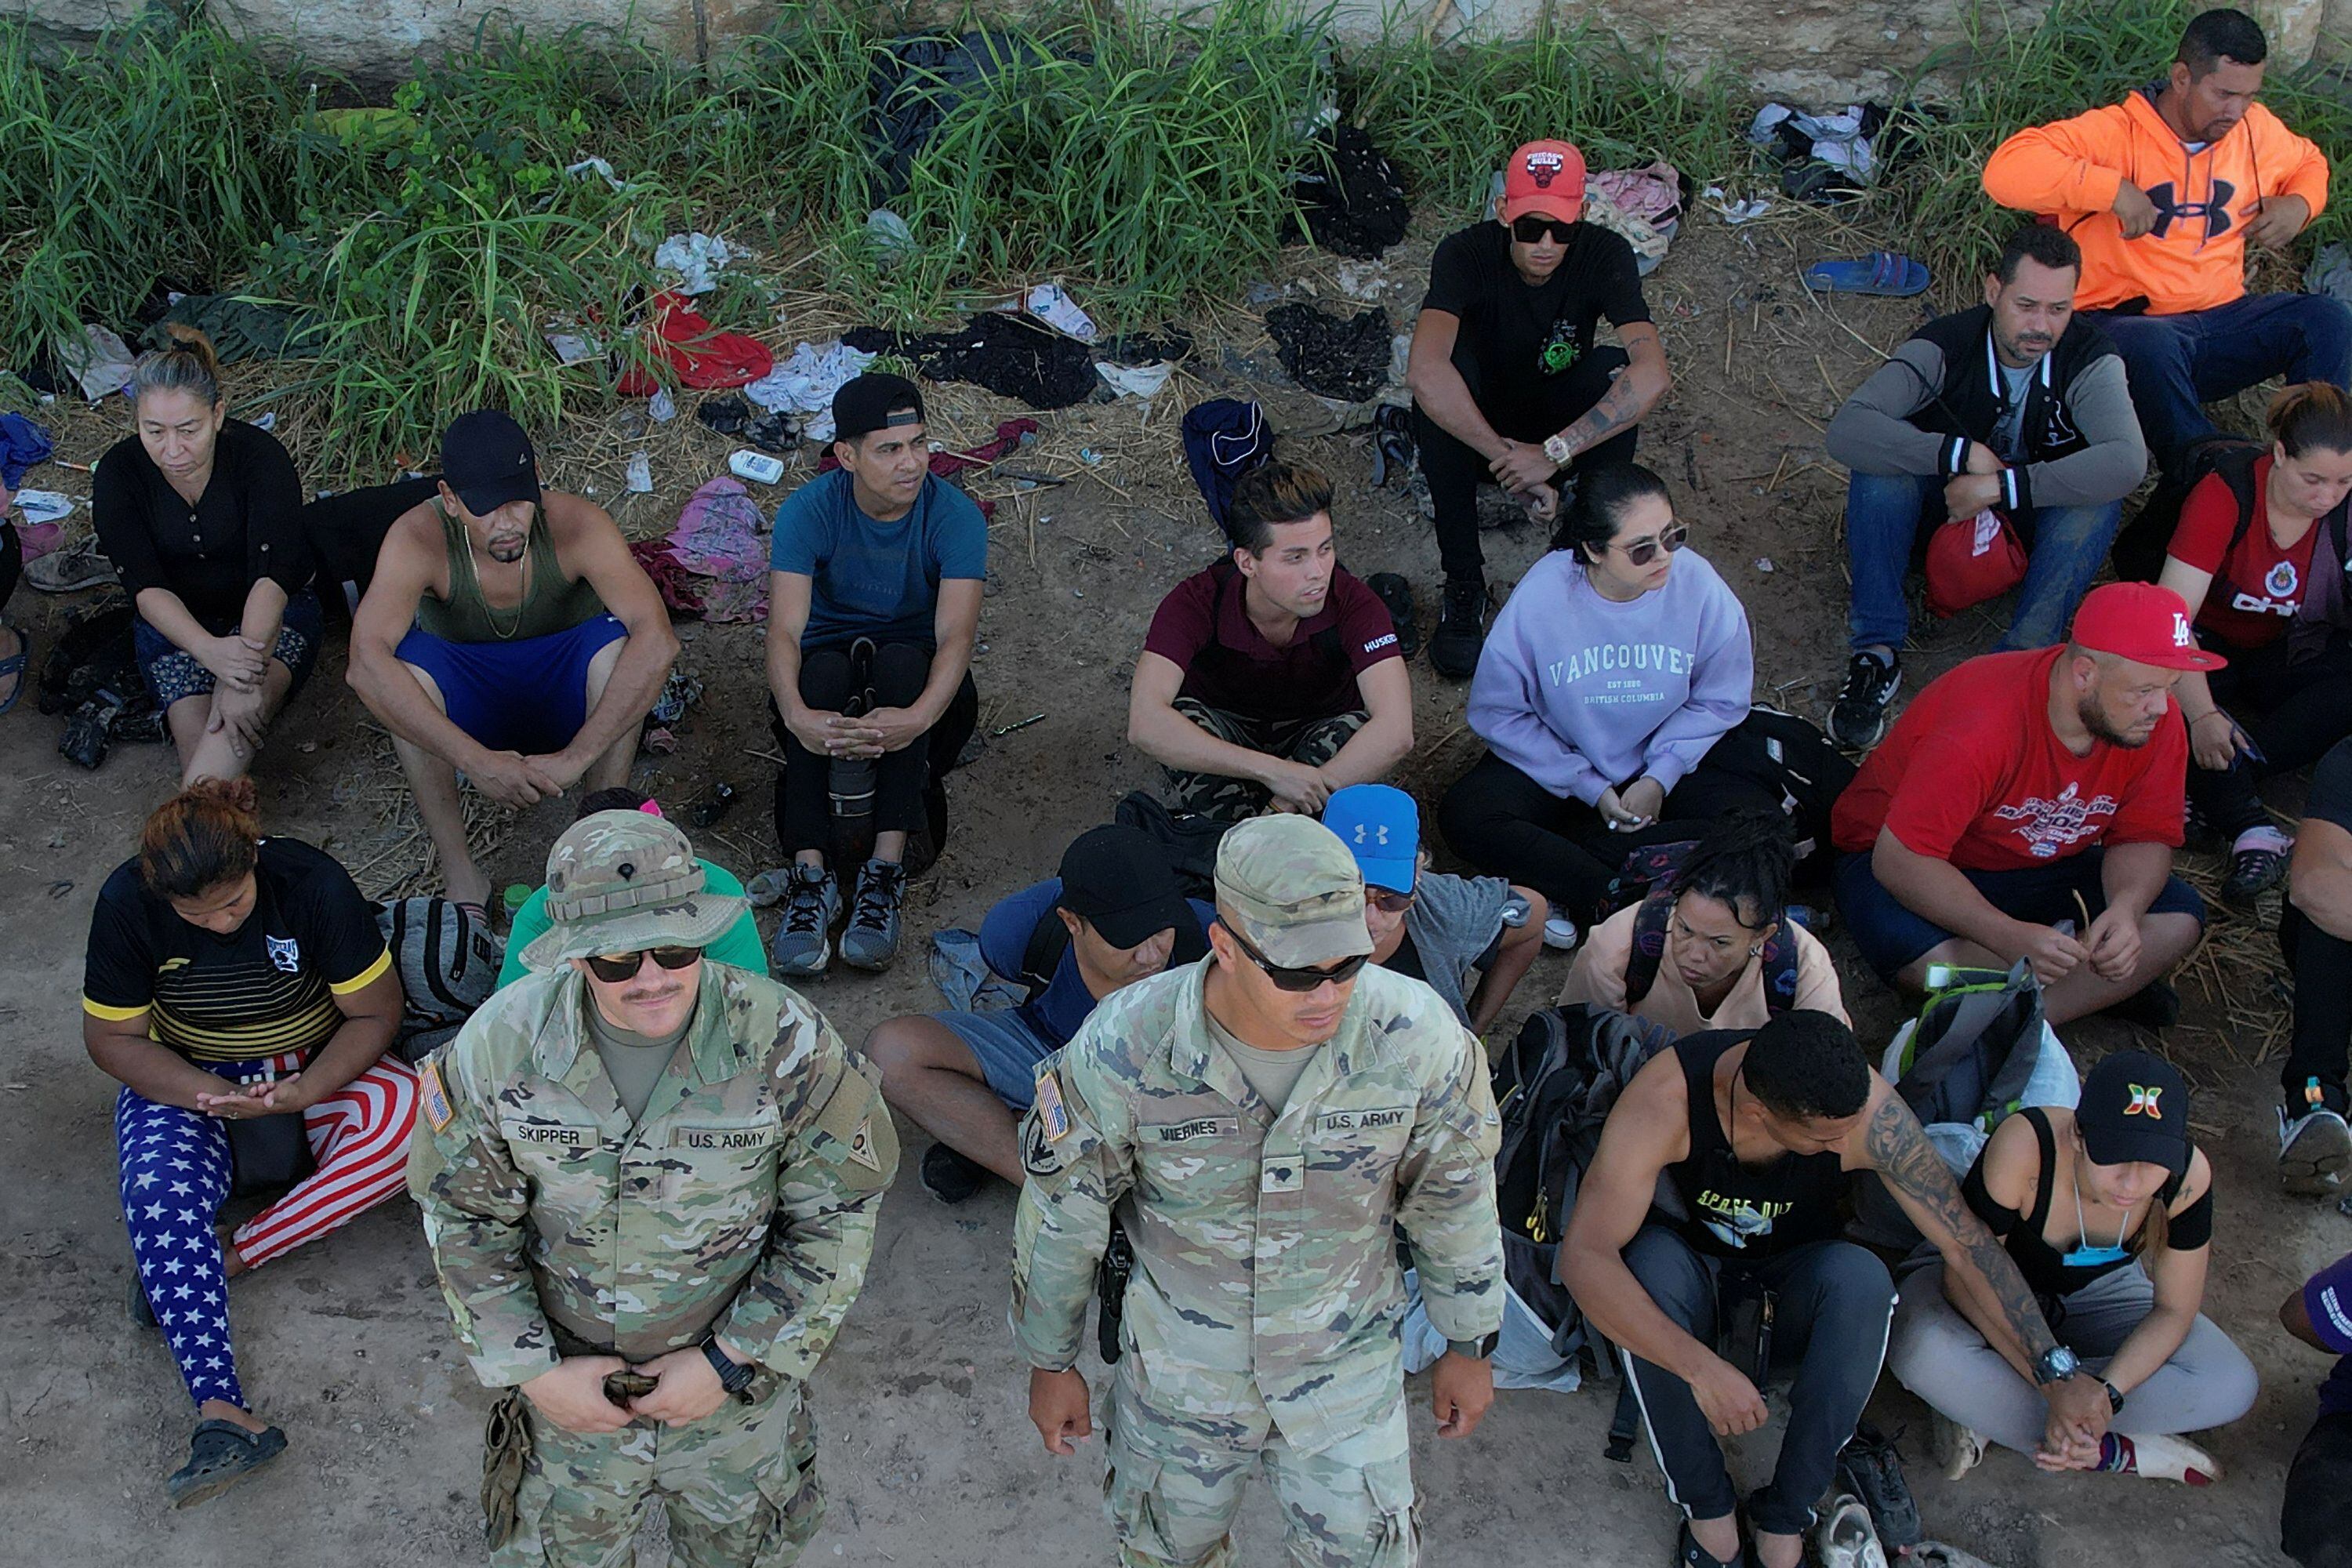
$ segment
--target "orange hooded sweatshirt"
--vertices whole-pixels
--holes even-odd
[[[2303,196],[2315,218],[2327,203],[2328,167],[2324,154],[2258,102],[2219,141],[2193,153],[2160,115],[2147,89],[2115,105],[2014,133],[1991,154],[1982,174],[1983,188],[1995,203],[2055,218],[2080,244],[2085,262],[2075,304],[2084,310],[2105,309],[2145,297],[2151,315],[2188,312],[2226,304],[2243,295],[2245,230],[2262,196]],[[2126,178],[2149,195],[2160,214],[2153,232],[2126,240],[2112,208],[2120,182]]]

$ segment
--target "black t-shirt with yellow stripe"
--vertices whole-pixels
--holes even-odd
[[[386,971],[391,962],[372,904],[332,857],[299,840],[275,837],[261,840],[257,851],[255,907],[238,931],[221,936],[186,921],[142,882],[134,858],[110,875],[96,901],[86,962],[84,1007],[92,1016],[120,1022],[148,1015],[150,1037],[195,1062],[249,1061],[282,1053],[317,1049],[333,1036],[343,1019],[333,997],[363,988]]]

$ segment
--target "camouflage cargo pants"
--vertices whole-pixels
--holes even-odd
[[[1297,1452],[1268,1423],[1171,1416],[1148,1408],[1118,1377],[1114,1383],[1108,1420],[1106,1506],[1118,1545],[1119,1568],[1228,1568],[1236,1561],[1230,1531],[1252,1468],[1263,1463],[1285,1517],[1287,1562],[1296,1568],[1413,1568],[1419,1559],[1419,1526],[1410,1468],[1407,1415],[1402,1390],[1388,1414],[1333,1447],[1311,1455]]]
[[[1209,733],[1227,742],[1310,766],[1318,766],[1334,757],[1369,720],[1368,712],[1358,710],[1327,718],[1276,722],[1255,721],[1207,706],[1192,698],[1179,697],[1172,705],[1175,710]],[[1264,812],[1269,802],[1269,791],[1253,780],[1171,769],[1165,769],[1170,806],[1227,822],[1237,822]]]
[[[532,1414],[532,1455],[517,1495],[518,1529],[506,1546],[492,1553],[493,1568],[615,1568],[631,1561],[631,1544],[648,1504],[658,1499],[667,1512],[672,1568],[790,1568],[822,1521],[824,1503],[814,1468],[815,1437],[799,1384],[775,1378],[776,1388],[750,1405],[730,1397],[702,1421],[673,1429],[641,1421],[613,1434],[572,1434]]]

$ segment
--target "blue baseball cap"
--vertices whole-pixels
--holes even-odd
[[[1419,847],[1418,810],[1412,796],[1392,785],[1364,784],[1344,787],[1328,796],[1322,821],[1351,851],[1366,885],[1402,894],[1414,890]]]

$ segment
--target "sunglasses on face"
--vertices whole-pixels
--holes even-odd
[[[1655,560],[1662,550],[1669,553],[1678,551],[1686,543],[1689,531],[1687,526],[1677,524],[1669,528],[1654,539],[1643,539],[1622,547],[1628,562],[1634,566],[1647,565]]]
[[[1285,992],[1301,994],[1311,993],[1328,983],[1344,983],[1351,980],[1368,961],[1369,954],[1357,954],[1340,960],[1328,968],[1279,966],[1274,963],[1237,931],[1233,931],[1234,938],[1245,954],[1263,970],[1276,987]]]
[[[1541,243],[1549,236],[1554,242],[1564,246],[1570,241],[1573,226],[1570,223],[1540,216],[1529,215],[1516,218],[1511,225],[1512,237],[1520,243],[1531,245]]]
[[[700,948],[667,946],[624,953],[588,956],[586,963],[596,978],[608,984],[619,984],[632,979],[639,973],[644,960],[649,957],[663,970],[675,972],[688,969],[704,956]]]
[[[1381,911],[1391,915],[1406,913],[1413,905],[1417,895],[1412,892],[1400,892],[1388,889],[1368,887],[1366,890],[1368,901]]]

